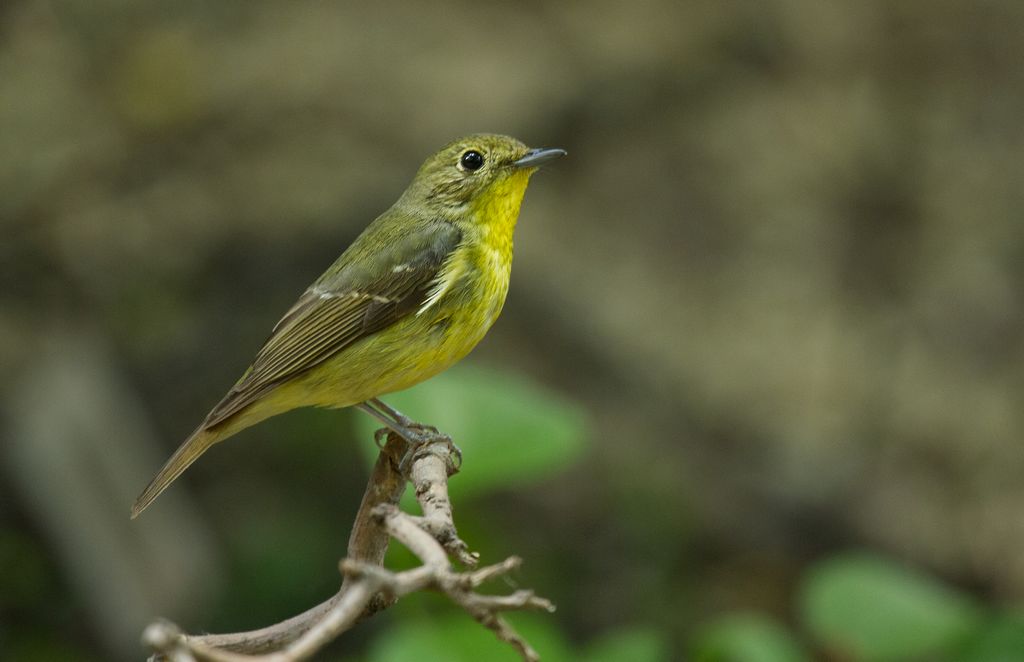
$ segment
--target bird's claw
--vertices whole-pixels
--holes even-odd
[[[391,428],[383,427],[374,431],[374,441],[379,450],[383,451],[389,435],[392,432]]]
[[[449,472],[449,476],[453,475],[461,469],[463,460],[463,455],[460,447],[453,442],[449,436],[448,441],[452,460]]]
[[[424,426],[417,424],[420,434],[416,434],[414,439],[410,441],[410,447],[399,464],[400,471],[407,474],[413,462],[427,454],[435,454],[446,460],[449,476],[455,474],[462,466],[462,451],[452,440],[450,436],[440,432],[432,426]],[[446,449],[444,453],[437,447],[440,443]]]
[[[405,426],[408,430],[421,433],[425,436],[430,437],[443,436],[447,436],[442,433],[434,426],[420,423],[413,421],[409,421],[407,425]]]
[[[441,452],[436,445],[441,443],[447,451],[443,456],[446,462],[449,477],[460,470],[462,463],[462,451],[452,440],[450,436],[441,432],[434,426],[417,422],[384,405],[394,424],[388,423],[388,427],[377,429],[374,433],[374,441],[379,449],[383,450],[391,434],[399,436],[407,442],[408,446],[398,465],[399,472],[407,477],[414,461],[427,452],[441,456]],[[375,411],[371,408],[371,414]]]

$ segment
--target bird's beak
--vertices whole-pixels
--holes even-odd
[[[516,168],[535,168],[567,154],[565,150],[558,148],[540,148],[536,149],[532,149],[524,156],[513,162],[512,166]]]

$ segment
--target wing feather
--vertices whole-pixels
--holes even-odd
[[[385,329],[420,308],[428,296],[447,259],[458,245],[462,234],[448,223],[439,223],[420,233],[413,233],[372,256],[373,264],[359,264],[359,270],[345,267],[348,253],[356,248],[355,244],[339,259],[337,271],[330,270],[315,285],[305,292],[279,322],[245,374],[208,416],[202,427],[213,427],[251,404],[280,383],[321,363],[355,342]]]

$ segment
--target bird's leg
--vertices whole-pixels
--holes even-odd
[[[390,406],[378,398],[373,398],[367,401],[367,402],[389,416],[403,427],[409,429],[418,429],[437,433],[438,431],[436,427],[423,424],[414,421]]]
[[[373,398],[356,406],[378,419],[390,430],[394,432],[409,442],[410,448],[400,463],[400,470],[404,472],[408,467],[419,448],[431,442],[442,442],[449,446],[455,459],[455,469],[461,466],[462,458],[462,453],[458,446],[453,443],[450,436],[438,431],[436,427],[422,424],[412,420],[377,398]]]
[[[386,415],[391,417],[391,419],[403,427],[424,427],[408,416],[404,415],[399,411],[378,398],[370,398],[365,404],[375,408]]]
[[[402,423],[411,419],[398,420],[377,409],[367,401],[355,405],[360,409],[368,413],[386,426],[385,430],[393,431],[411,444],[419,444],[423,442],[420,434],[409,426]]]
[[[378,398],[372,398],[368,402],[391,417],[403,427],[409,430],[419,431],[425,433],[425,442],[434,440],[444,441],[449,445],[456,460],[456,468],[462,465],[462,451],[457,445],[453,443],[449,435],[442,433],[434,426],[417,422],[411,419]]]

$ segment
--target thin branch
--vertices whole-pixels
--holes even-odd
[[[362,620],[387,607],[406,594],[426,589],[439,590],[519,652],[525,661],[539,660],[538,654],[500,615],[503,611],[528,609],[554,611],[552,603],[524,589],[502,597],[475,593],[480,584],[518,569],[522,562],[517,556],[474,571],[479,559],[457,535],[447,485],[448,478],[456,472],[458,451],[447,436],[440,435],[416,448],[408,459],[409,443],[392,433],[387,438],[370,478],[349,539],[348,556],[338,564],[343,577],[339,592],[323,603],[278,624],[249,632],[209,635],[187,635],[171,622],[160,620],[145,628],[142,641],[160,658],[180,662],[207,660],[214,662],[294,662],[307,659]],[[381,567],[391,537],[406,545],[423,565],[403,572],[393,572]],[[401,511],[397,505],[408,481],[401,468],[406,464],[423,516],[414,516]],[[452,568],[449,555],[471,570],[459,573]]]

